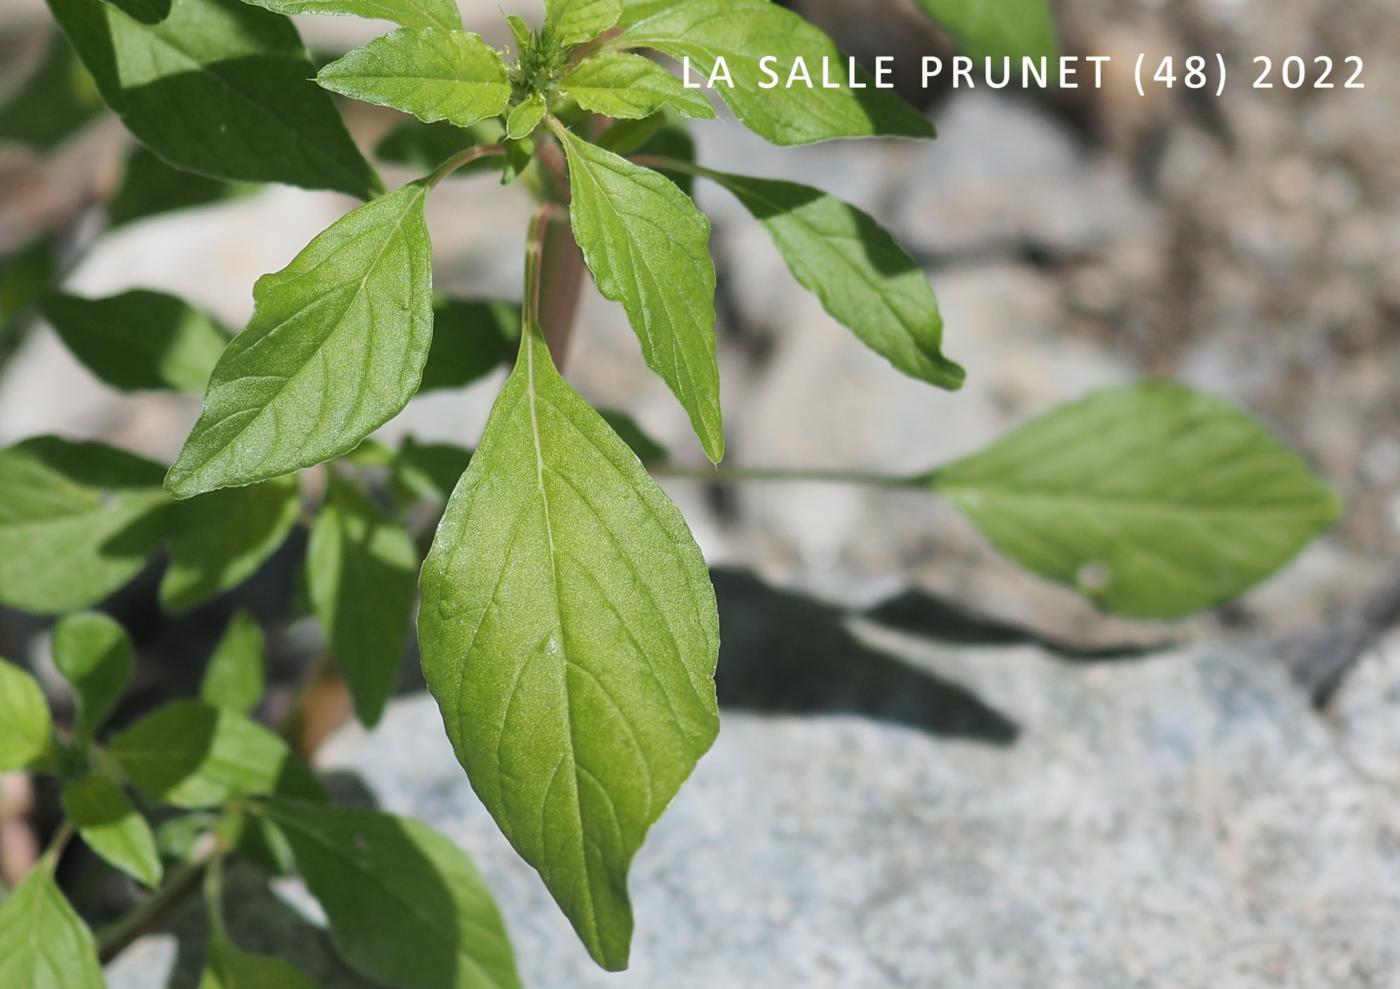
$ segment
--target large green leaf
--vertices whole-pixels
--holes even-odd
[[[0,986],[28,989],[103,989],[105,984],[98,960],[96,945],[89,929],[73,909],[55,882],[50,862],[41,861],[0,905]]]
[[[858,71],[856,79],[868,88],[851,88],[847,79],[847,60],[822,31],[793,12],[767,0],[686,0],[666,7],[628,28],[611,46],[655,49],[680,60],[689,58],[695,75],[706,79],[719,59],[723,57],[735,85],[719,84],[716,89],[742,123],[766,139],[780,145],[802,145],[831,139],[876,136],[933,137],[932,124],[890,90],[876,89],[867,74]],[[803,58],[815,87],[785,85],[796,59]],[[760,59],[770,56],[780,84],[766,89]],[[823,87],[822,64],[831,64],[834,88]]]
[[[943,388],[956,389],[963,385],[965,371],[941,353],[943,320],[925,274],[893,237],[866,213],[818,190],[786,181],[758,179],[705,170],[701,173],[728,188],[768,231],[797,280],[819,298],[825,310],[903,373]]]
[[[0,658],[0,773],[28,768],[42,761],[50,751],[51,715],[47,701],[39,685],[28,672]]]
[[[545,0],[546,17],[544,30],[558,43],[566,45],[589,41],[616,24],[622,12],[622,0]]]
[[[425,185],[413,183],[357,209],[320,234],[283,271],[260,278],[254,289],[255,313],[247,329],[233,340],[214,370],[200,418],[165,483],[178,498],[268,479],[348,453],[407,404],[418,386],[432,336],[431,248],[423,214]]]
[[[681,80],[653,61],[640,55],[624,52],[604,52],[579,62],[559,83],[560,94],[578,103],[583,108],[608,117],[622,119],[646,118],[668,106],[689,117],[713,119],[716,113],[708,100],[698,91],[685,88]]]
[[[1109,610],[1144,618],[1174,618],[1229,600],[1275,571],[1337,518],[1337,499],[1305,464],[1255,420],[1224,401],[1162,381],[1106,390],[1055,410],[974,455],[932,473],[927,483],[961,508],[997,547],[1033,572],[1074,587]]]
[[[289,15],[310,14],[347,15],[365,18],[387,20],[408,28],[438,27],[450,30],[462,30],[462,21],[455,0],[243,0],[270,10]]]
[[[144,25],[103,0],[48,0],[51,10],[94,77],[106,103],[119,114],[134,135],[176,167],[218,178],[289,183],[309,188],[334,189],[367,199],[381,188],[379,180],[353,144],[330,98],[309,81],[314,72],[295,27],[285,18],[234,0],[175,0],[169,16],[156,25]]]
[[[288,836],[299,871],[327,914],[333,939],[342,956],[365,975],[397,989],[517,989],[521,985],[504,925],[488,889],[470,859],[450,841],[417,821],[370,810],[323,807],[288,801],[272,801],[265,813]]]
[[[120,786],[102,775],[92,775],[64,787],[62,798],[64,810],[86,844],[105,861],[151,888],[159,885],[163,871],[154,835],[148,823],[137,811]]]
[[[319,797],[322,791],[314,778],[277,735],[235,711],[192,700],[174,702],[156,710],[113,740],[108,750],[136,786],[153,798],[186,809],[216,806],[233,797],[277,794],[300,797]]]
[[[369,727],[377,723],[396,684],[411,625],[419,557],[411,536],[399,525],[382,514],[365,496],[347,483],[334,478],[327,500],[312,530],[307,559],[307,574],[311,601],[337,665],[348,683],[359,720]]]
[[[316,983],[292,966],[278,958],[247,953],[235,947],[225,937],[215,936],[210,941],[206,965],[197,989],[317,989]]]
[[[205,702],[243,714],[251,713],[259,702],[265,689],[266,665],[264,633],[256,620],[248,612],[240,611],[234,615],[214,651],[201,681],[199,696]]]
[[[105,614],[87,612],[65,616],[55,627],[52,648],[54,664],[72,687],[76,699],[78,735],[90,739],[114,709],[128,686],[135,670],[135,652],[129,637],[121,625]]]
[[[464,387],[479,380],[507,363],[518,350],[520,331],[520,304],[511,302],[440,299],[434,307],[434,335],[418,393]]]
[[[0,104],[0,143],[15,142],[39,151],[47,151],[56,147],[94,118],[102,109],[102,101],[92,77],[77,58],[72,47],[62,35],[55,32],[42,61],[26,81]]]
[[[228,336],[212,319],[174,296],[146,290],[136,290],[106,298],[86,298],[54,292],[42,300],[42,312],[71,352],[97,377],[113,387],[127,391],[162,390],[199,393],[205,388],[210,374],[228,341]]]
[[[34,613],[59,613],[88,607],[120,588],[136,575],[161,540],[169,502],[159,487],[162,468],[157,464],[102,444],[73,442],[55,437],[38,437],[0,451],[0,603]]]
[[[593,957],[610,970],[626,967],[632,925],[626,872],[644,837],[715,737],[718,725],[713,678],[719,640],[715,602],[704,561],[681,516],[623,442],[559,376],[537,332],[532,332],[488,422],[482,444],[450,501],[423,572],[419,626],[423,669],[459,759],[477,792],[517,851],[537,869]]]
[[[567,152],[572,193],[571,217],[574,234],[602,295],[623,305],[641,342],[646,363],[663,378],[685,408],[709,458],[718,463],[724,451],[715,333],[715,270],[709,252],[710,223],[690,199],[670,179],[589,143],[561,128],[557,131]]]
[[[356,49],[321,69],[316,80],[325,89],[365,102],[391,107],[412,114],[427,123],[443,120],[464,127],[504,111],[511,97],[511,87],[502,57],[476,34],[435,28],[407,29],[401,29]]]
[[[167,612],[182,613],[246,582],[283,544],[301,516],[301,501],[296,477],[283,477],[247,487],[217,491],[173,505],[170,520],[170,561],[159,587],[160,602]]]
[[[917,0],[926,13],[953,34],[961,50],[974,58],[1054,58],[1058,53],[1058,44],[1053,17],[1047,0]]]

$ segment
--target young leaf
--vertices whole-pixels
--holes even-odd
[[[300,517],[301,503],[299,488],[295,477],[283,477],[247,487],[217,491],[174,504],[170,519],[170,561],[158,590],[162,607],[171,614],[183,613],[245,582],[284,543]]]
[[[441,298],[434,307],[434,328],[433,337],[418,394],[439,390],[461,388],[476,382],[505,364],[518,351],[520,331],[520,304],[501,301],[475,301]]]
[[[112,866],[128,874],[148,887],[155,888],[160,884],[163,871],[154,835],[148,823],[137,811],[119,785],[102,775],[92,775],[68,785],[62,791],[62,802],[66,814],[88,846]]]
[[[403,409],[417,388],[432,336],[431,248],[424,218],[425,185],[413,183],[357,209],[320,234],[282,272],[262,277],[254,287],[255,313],[247,329],[232,341],[212,374],[202,414],[165,482],[170,491],[182,498],[225,487],[245,485],[307,467],[352,451],[364,438]]]
[[[490,894],[471,860],[454,844],[417,821],[370,810],[324,807],[281,800],[268,803],[265,814],[287,835],[302,877],[327,914],[334,944],[347,962],[370,978],[399,989],[518,989],[521,985],[504,925]]]
[[[55,882],[50,863],[41,861],[0,904],[0,986],[28,989],[103,989],[105,984],[98,960],[96,945],[89,929],[73,909]]]
[[[0,658],[0,773],[26,769],[42,761],[50,751],[51,715],[47,701],[39,685],[28,672]]]
[[[531,136],[546,114],[547,106],[543,97],[536,95],[514,107],[507,118],[506,137],[512,141],[519,141]]]
[[[724,453],[715,334],[715,273],[708,246],[711,225],[690,199],[667,178],[589,143],[560,127],[557,132],[567,152],[572,193],[571,217],[574,234],[602,295],[622,304],[641,343],[646,363],[662,377],[684,406],[709,458],[718,463]]]
[[[590,41],[616,24],[622,12],[622,0],[545,0],[546,16],[544,30],[560,44],[567,45]]]
[[[933,472],[927,483],[962,509],[998,548],[1033,572],[1075,587],[1107,609],[1134,617],[1165,619],[1183,616],[1228,600],[1277,570],[1337,518],[1337,500],[1305,463],[1275,439],[1260,423],[1223,401],[1172,383],[1160,381],[1102,391],[1057,409],[968,458]]]
[[[705,170],[701,173],[729,189],[768,231],[798,282],[817,296],[828,313],[905,374],[943,388],[956,389],[962,386],[966,372],[941,352],[943,321],[926,275],[885,229],[863,211],[817,190],[790,182],[750,178]]]
[[[847,81],[846,60],[822,30],[770,0],[682,0],[632,25],[612,43],[612,47],[651,48],[681,60],[689,57],[694,75],[708,78],[719,58],[724,58],[735,85],[720,84],[717,89],[741,123],[778,145],[800,145],[838,138],[889,136],[924,138],[935,136],[931,124],[893,92],[876,88],[866,74],[858,71],[856,79],[868,88],[852,88]],[[787,85],[797,58],[803,59],[815,85]],[[772,68],[780,80],[775,87],[761,70],[761,58],[773,56]],[[824,59],[830,59],[836,88],[825,88],[821,74]]]
[[[43,60],[26,81],[0,104],[0,143],[16,142],[41,153],[52,150],[92,120],[102,109],[101,98],[90,75],[77,58],[67,39],[55,31]]]
[[[251,713],[262,697],[265,687],[265,645],[263,631],[254,618],[245,611],[239,611],[232,618],[210,659],[201,682],[199,698],[207,703],[245,715]]]
[[[423,572],[419,625],[423,670],[459,759],[477,792],[517,851],[536,868],[594,958],[608,969],[625,968],[633,923],[626,883],[628,865],[647,833],[715,737],[718,725],[713,676],[718,646],[718,620],[706,566],[680,514],[611,429],[560,377],[537,333],[532,332],[488,422],[481,446],[451,499]]]
[[[463,27],[456,0],[243,0],[273,11],[289,15],[311,14],[348,15],[371,19],[387,20],[408,28],[438,27],[443,29],[460,31]]]
[[[359,720],[368,727],[377,723],[396,684],[410,628],[419,558],[411,537],[403,528],[382,514],[365,496],[344,481],[332,480],[328,498],[312,530],[307,558],[307,571],[311,601],[337,665],[348,684]]]
[[[228,340],[228,334],[209,317],[171,295],[136,289],[113,297],[93,299],[53,292],[41,301],[43,314],[75,357],[104,383],[125,391],[156,390],[201,393]]]
[[[316,984],[297,969],[278,958],[252,954],[239,950],[225,938],[216,936],[210,939],[206,966],[196,989],[318,989]]]
[[[120,115],[133,135],[176,167],[217,178],[286,183],[368,198],[382,189],[378,177],[360,155],[329,97],[308,81],[314,72],[294,26],[285,18],[234,0],[174,0],[169,16],[154,26],[141,24],[111,4],[97,0],[48,0],[51,10],[94,77],[106,103]]]
[[[158,709],[115,738],[108,749],[135,785],[151,797],[180,808],[193,809],[216,806],[233,797],[275,794],[319,798],[322,793],[320,786],[279,736],[236,712],[192,700],[174,702]]]
[[[559,83],[560,93],[586,109],[612,118],[625,119],[645,118],[668,106],[689,117],[713,119],[716,111],[699,91],[685,88],[681,80],[650,59],[632,53],[604,52],[580,61]]]
[[[505,110],[512,93],[505,66],[499,54],[475,34],[431,28],[409,29],[403,28],[356,49],[322,68],[315,79],[325,89],[365,102],[391,107],[412,114],[427,123],[443,120],[464,127],[484,118],[496,116]]]
[[[107,207],[107,227],[111,230],[163,214],[229,200],[256,187],[214,179],[173,168],[147,148],[137,146],[128,157],[121,183]]]
[[[991,3],[980,0],[917,0],[925,12],[953,35],[964,53],[978,60],[989,58],[1055,58],[1059,51],[1054,22],[1047,0],[1001,0]]]
[[[65,616],[55,627],[52,647],[55,666],[73,688],[77,710],[77,734],[89,740],[114,709],[129,684],[135,668],[135,654],[131,641],[122,626],[105,614],[88,612]]]
[[[91,606],[133,579],[160,542],[169,501],[160,489],[161,466],[120,450],[93,443],[77,443],[54,437],[37,437],[0,451],[0,604],[36,613],[59,613]]]

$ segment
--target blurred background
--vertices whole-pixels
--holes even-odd
[[[945,313],[945,350],[968,369],[968,386],[952,395],[898,376],[793,282],[767,235],[722,189],[700,186],[698,201],[715,222],[721,368],[732,465],[918,471],[970,451],[1059,403],[1099,386],[1162,374],[1226,396],[1263,418],[1338,489],[1346,514],[1283,574],[1218,612],[1171,627],[1125,623],[1017,570],[951,509],[921,495],[803,484],[727,487],[667,481],[716,571],[725,640],[721,660],[722,739],[641,855],[634,879],[640,920],[634,972],[616,979],[596,974],[475,805],[425,701],[409,697],[374,735],[341,728],[324,750],[325,765],[356,771],[359,796],[426,817],[472,850],[501,900],[531,985],[678,986],[1397,986],[1400,974],[1400,562],[1400,10],[1392,0],[1060,0],[1055,6],[1066,53],[1114,56],[1104,89],[1050,92],[920,89],[915,72],[900,82],[940,129],[935,143],[863,142],[777,150],[727,119],[694,127],[701,163],[728,171],[801,180],[855,203],[889,226],[926,269]],[[119,394],[98,383],[25,308],[22,288],[49,243],[68,291],[101,296],[141,286],[175,292],[236,328],[251,314],[251,286],[353,205],[346,197],[275,186],[104,231],[134,147],[65,60],[42,2],[0,0],[0,93],[16,93],[41,65],[40,85],[72,96],[37,113],[0,103],[0,445],[44,432],[99,439],[169,462],[199,411],[196,400]],[[239,592],[175,621],[154,604],[159,564],[110,604],[141,648],[140,682],[122,717],[194,688],[209,648],[239,605],[271,623],[272,718],[287,707],[319,634],[299,602],[299,536]],[[518,299],[529,197],[484,175],[446,182],[429,205],[438,290],[455,296]],[[622,311],[586,288],[567,374],[594,404],[627,410],[684,465],[704,462],[681,408],[643,362]],[[797,0],[791,3],[859,57],[951,55],[950,41],[908,0]],[[380,437],[475,444],[503,374],[467,390],[417,399]],[[288,937],[306,907],[294,892],[245,876],[248,937],[291,947],[327,986],[354,985],[315,937]],[[1254,56],[1363,57],[1365,91],[1250,90]],[[1225,54],[1233,79],[1223,98],[1185,91],[1137,93],[1129,73],[1137,55]],[[53,795],[7,780],[0,862],[13,879],[51,818]],[[142,943],[117,964],[114,985],[183,985],[199,958],[184,935]],[[0,611],[0,653],[31,665],[65,703],[48,655],[46,622]],[[332,55],[383,32],[383,25],[338,18],[297,18],[312,51]],[[461,0],[467,27],[504,46],[501,10],[536,18],[532,5]],[[398,121],[392,112],[345,103],[351,133],[368,150]],[[97,917],[130,896],[74,864],[70,881]],[[331,684],[311,746],[344,719],[343,700]],[[390,186],[422,173],[386,167]]]

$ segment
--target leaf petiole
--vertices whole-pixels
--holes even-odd
[[[491,157],[502,157],[506,155],[506,149],[501,144],[489,144],[469,147],[457,153],[437,167],[423,182],[431,190],[444,179],[459,169],[478,160]]]

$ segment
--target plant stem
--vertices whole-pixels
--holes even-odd
[[[506,154],[505,148],[498,144],[472,146],[462,150],[444,162],[425,179],[425,183],[430,190],[455,171],[475,161],[489,157],[500,157]]]
[[[75,833],[75,829],[71,821],[65,820],[55,834],[48,847],[35,867],[44,867],[52,874],[64,849]]]
[[[99,943],[99,958],[104,965],[141,936],[158,925],[168,912],[199,884],[207,866],[223,852],[219,843],[211,840],[208,848],[182,867],[160,890],[138,908],[103,931]]]
[[[884,475],[858,471],[811,469],[761,468],[688,468],[669,465],[653,465],[648,469],[655,477],[724,484],[743,483],[824,483],[896,488],[919,486],[921,478],[905,476]]]

